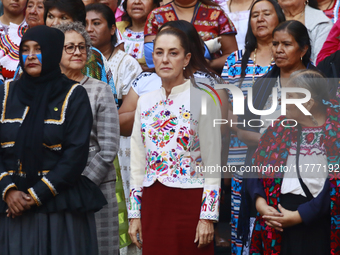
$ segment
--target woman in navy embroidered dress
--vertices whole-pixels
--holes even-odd
[[[92,115],[89,100],[85,89],[62,74],[59,65],[64,43],[64,34],[57,29],[44,26],[38,26],[28,30],[23,37],[19,52],[21,65],[24,71],[20,79],[11,83],[6,83],[0,87],[1,112],[0,133],[1,146],[0,153],[0,188],[2,195],[2,199],[0,203],[0,250],[2,255],[40,255],[59,254],[74,255],[78,254],[91,255],[97,255],[98,252],[94,212],[102,208],[106,201],[98,187],[86,177],[81,174],[86,166],[89,149],[89,140],[92,123]]]

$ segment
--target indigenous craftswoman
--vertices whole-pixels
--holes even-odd
[[[115,189],[116,185],[116,172],[113,163],[118,151],[119,143],[119,128],[118,113],[114,98],[109,85],[96,79],[83,75],[81,71],[85,65],[87,60],[91,55],[90,47],[91,41],[83,25],[79,22],[75,22],[57,26],[65,35],[64,50],[60,64],[61,70],[67,77],[80,83],[86,90],[90,100],[93,118],[93,124],[90,139],[90,146],[88,162],[83,174],[99,186],[105,197],[108,203],[104,208],[95,214],[97,226],[97,230],[99,250],[99,254],[107,254],[109,255],[118,254],[119,244],[118,221],[118,209]]]
[[[26,9],[25,18],[29,28],[40,25],[44,25],[44,0],[28,0]]]
[[[1,0],[2,6],[3,14],[0,18],[0,80],[1,85],[5,80],[13,78],[16,69],[19,63],[19,47],[23,33],[27,30],[28,26],[25,20],[25,12],[27,0],[18,0],[14,2],[10,0]]]
[[[181,20],[185,20],[192,23],[195,27],[197,31],[204,41],[220,37],[222,54],[217,54],[213,60],[209,63],[212,68],[220,73],[229,54],[237,50],[237,43],[235,38],[236,30],[232,22],[217,3],[209,0],[174,0],[167,4],[153,10],[149,15],[144,29],[145,43],[145,51],[153,49],[151,48],[147,48],[146,43],[153,41],[160,27],[165,23],[169,21]],[[146,57],[147,59],[147,51],[145,52]]]
[[[311,42],[312,50],[311,55],[311,59],[312,63],[316,63],[317,57],[332,27],[333,23],[322,11],[318,9],[318,5],[316,0],[297,0],[293,1],[281,0],[277,0],[282,9],[284,13],[287,20],[294,20],[299,21],[306,26],[308,31]]]
[[[259,146],[253,157],[253,165],[261,170],[260,177],[257,182],[257,187],[252,191],[252,195],[256,202],[256,207],[260,215],[256,219],[256,224],[252,239],[251,254],[328,254],[340,254],[339,232],[340,202],[338,198],[340,185],[339,180],[340,176],[336,171],[339,167],[340,161],[339,152],[340,148],[339,127],[340,117],[339,106],[335,100],[329,101],[329,95],[322,75],[315,71],[303,70],[294,73],[285,87],[294,88],[303,88],[311,92],[311,99],[303,105],[311,115],[306,115],[294,105],[287,105],[286,116],[279,117],[277,121],[265,131],[260,140]],[[297,99],[305,97],[305,95],[294,92],[288,92],[286,98]],[[286,122],[283,127],[282,121]],[[316,168],[312,169],[314,164]]]
[[[45,0],[44,4],[45,8],[45,12],[44,17],[46,25],[52,27],[60,24],[69,23],[77,21],[81,22],[85,27],[86,23],[86,12],[84,3],[80,0]],[[106,60],[99,50],[93,47],[91,47],[92,54],[82,71],[83,74],[88,76],[102,81],[109,84],[113,93],[115,94],[115,84],[112,79],[107,78],[106,73],[108,69],[107,65]]]
[[[251,166],[250,160],[258,145],[261,136],[264,131],[271,123],[270,119],[277,119],[281,114],[281,88],[294,71],[306,69],[316,69],[310,62],[311,44],[306,27],[300,22],[292,20],[280,24],[273,30],[272,49],[273,58],[276,63],[269,72],[256,80],[252,88],[254,108],[260,110],[269,110],[272,106],[272,89],[276,88],[278,92],[277,94],[278,102],[276,109],[271,115],[256,115],[250,112],[249,108],[245,106],[245,116],[238,116],[238,122],[244,122],[244,125],[238,125],[237,133],[238,139],[247,144],[247,154],[245,158],[245,166]],[[252,190],[252,178],[244,177],[241,193],[242,198],[240,209],[238,231],[245,242],[250,235],[256,214],[256,211],[247,192]],[[247,125],[249,120],[254,120],[251,126]],[[248,232],[249,224],[251,228]],[[243,173],[247,175],[250,173]]]
[[[115,19],[113,11],[107,6],[103,4],[98,3],[96,4],[91,4],[86,6],[86,29],[90,36],[93,46],[97,48],[104,56],[108,64],[107,77],[112,77],[116,88],[116,92],[115,96],[118,100],[120,106],[125,97],[129,91],[131,82],[143,71],[137,61],[133,57],[116,47],[117,38],[116,35]]]
[[[124,45],[125,52],[129,54],[133,57],[140,63],[141,67],[147,69],[144,54],[144,26],[147,20],[148,14],[155,8],[159,7],[159,0],[143,0],[139,1],[131,0],[125,0],[122,5],[125,12],[123,18],[127,21],[116,22],[118,28],[121,34]]]
[[[180,30],[173,28],[167,28],[159,32],[155,40],[153,57],[156,73],[161,77],[162,88],[142,96],[138,100],[131,140],[131,156],[130,203],[129,214],[130,222],[129,233],[133,242],[139,247],[143,247],[143,253],[150,255],[159,254],[213,254],[213,222],[218,220],[218,215],[220,187],[220,176],[211,177],[209,173],[204,174],[198,170],[212,166],[220,165],[220,150],[221,142],[220,127],[213,128],[213,119],[221,118],[219,106],[214,104],[211,98],[207,96],[207,108],[209,113],[205,115],[201,113],[201,96],[205,96],[205,92],[195,88],[187,78],[191,77],[193,69],[190,59],[191,55],[187,36]],[[137,241],[138,232],[141,243]]]
[[[247,89],[252,87],[257,79],[270,71],[272,67],[275,63],[272,55],[272,34],[274,29],[277,25],[286,20],[279,5],[273,0],[257,0],[251,7],[249,17],[248,28],[246,38],[246,45],[244,49],[233,52],[227,59],[221,76],[229,83],[241,88],[245,97],[247,96]],[[231,141],[229,147],[228,164],[239,171],[232,174],[232,198],[231,228],[232,254],[241,254],[242,250],[242,241],[237,236],[237,229],[239,216],[239,212],[241,200],[241,192],[243,176],[240,169],[245,163],[247,148],[246,144],[240,141],[237,136],[237,126],[232,126]],[[237,117],[232,114],[232,105],[230,104],[228,118],[237,123]],[[232,95],[230,98],[232,104]]]
[[[282,86],[287,80],[293,72],[304,69],[317,69],[310,63],[311,49],[311,44],[306,27],[300,22],[293,20],[280,23],[273,31],[272,48],[272,52],[275,64],[270,72],[257,80],[253,86],[254,108],[260,110],[266,110],[271,107],[272,97],[271,93],[273,87],[278,88],[278,98],[281,94],[280,92]],[[244,126],[238,125],[238,138],[244,142],[248,145],[248,155],[250,153],[249,146],[252,150],[254,152],[257,146],[262,132],[270,125],[271,121],[265,121],[263,126],[256,128],[249,126]],[[239,116],[239,119],[245,119],[247,124],[247,120],[260,118],[267,119],[270,117],[274,118],[280,116],[281,105],[279,103],[273,116],[261,116],[253,114],[250,112],[248,107],[246,107],[244,116]]]
[[[99,188],[82,173],[86,165],[89,148],[89,140],[92,123],[92,117],[90,103],[85,89],[62,74],[59,67],[64,43],[64,36],[62,32],[56,29],[45,26],[38,26],[28,30],[23,36],[19,51],[20,61],[24,73],[19,80],[2,86],[0,97],[2,103],[0,108],[1,112],[0,133],[1,140],[0,167],[0,186],[2,197],[0,204],[0,252],[5,255],[16,254],[60,254],[75,255],[79,254],[92,255],[98,254],[96,231],[94,212],[102,208],[106,201]]]

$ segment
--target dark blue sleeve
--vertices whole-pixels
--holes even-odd
[[[255,204],[257,196],[260,196],[266,199],[266,195],[264,191],[263,184],[261,180],[262,179],[256,178],[248,178],[246,184],[247,182],[247,189],[251,198],[253,203]]]
[[[324,215],[329,214],[330,206],[330,182],[328,178],[327,178],[324,185],[323,189],[319,195],[310,201],[300,205],[297,209],[301,217],[303,222],[307,225],[311,224],[317,219],[324,216]]]

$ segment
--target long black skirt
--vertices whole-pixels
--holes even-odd
[[[98,251],[95,220],[93,212],[82,213],[72,212],[42,213],[30,212],[26,212],[22,215],[13,219],[6,217],[6,214],[0,213],[0,254],[3,255],[97,255]]]
[[[281,255],[314,255],[330,255],[330,216],[325,216],[321,217],[310,225],[306,225],[303,223],[287,228],[286,227],[282,233]],[[281,205],[286,209],[294,211],[297,210],[298,206],[303,203],[308,202],[308,198],[298,195],[289,194],[285,194],[280,196],[281,201]]]

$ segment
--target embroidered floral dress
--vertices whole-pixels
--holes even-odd
[[[339,197],[339,165],[340,161],[339,152],[340,148],[339,137],[339,106],[335,100],[328,102],[323,102],[327,107],[326,121],[321,128],[315,128],[306,133],[302,130],[300,157],[304,162],[298,162],[302,167],[301,174],[304,174],[306,167],[301,165],[308,160],[303,159],[309,157],[308,163],[311,171],[312,164],[317,162],[320,166],[319,173],[327,173],[328,188],[323,189],[320,194],[320,187],[324,181],[324,176],[321,176],[321,181],[317,183],[318,187],[310,189],[313,185],[310,181],[314,181],[307,177],[302,175],[303,181],[312,185],[308,187],[314,197],[311,201],[299,205],[298,210],[302,220],[306,226],[314,224],[316,220],[321,217],[322,208],[327,207],[325,212],[330,213],[330,254],[340,254],[339,237],[340,200]],[[281,116],[275,124],[267,129],[260,139],[259,146],[253,157],[253,165],[258,167],[260,179],[260,189],[253,187],[253,192],[252,196],[259,195],[263,197],[267,200],[267,204],[277,209],[280,202],[282,193],[304,194],[297,185],[284,185],[286,172],[290,169],[289,160],[296,154],[297,128],[288,126],[284,127],[281,124],[286,116]],[[267,226],[264,219],[258,214],[252,239],[252,246],[250,250],[250,254],[280,254],[282,239],[282,233],[274,229]],[[264,167],[275,169],[279,169],[279,171],[266,171]],[[318,171],[318,166],[314,169],[314,173]],[[307,253],[305,254],[318,254],[320,253]]]
[[[26,21],[25,20],[19,25],[14,23],[10,23],[10,25],[5,25],[0,22],[0,65],[1,73],[0,78],[2,81],[13,78],[16,70],[19,64],[19,46],[21,42],[21,39],[23,35],[28,28]]]
[[[220,150],[221,142],[220,131],[213,127],[213,119],[220,119],[220,108],[214,104],[211,98],[207,98],[207,107],[209,114],[201,115],[200,100],[190,100],[190,98],[201,98],[205,93],[191,85],[190,81],[186,81],[184,84],[174,87],[170,95],[166,97],[164,88],[149,93],[140,97],[137,106],[134,125],[131,140],[131,147],[135,149],[131,151],[131,168],[129,218],[141,218],[143,187],[150,187],[156,180],[168,187],[185,189],[202,188],[202,202],[200,219],[218,220],[220,189],[220,174],[212,175],[204,172],[204,167],[220,165]]]
[[[126,21],[122,21],[118,23],[117,22],[117,27],[119,30],[121,34],[124,45],[125,52],[134,58],[141,64],[145,64],[144,51],[144,31],[140,32],[135,32],[128,28],[129,24],[130,23]]]
[[[195,27],[198,33],[202,37],[208,35],[208,38],[205,38],[205,40],[212,39],[224,34],[236,34],[236,30],[232,22],[219,6],[212,6],[206,5],[198,1],[198,2],[195,8],[193,17],[191,22]],[[160,27],[165,23],[169,21],[173,21],[178,20],[177,15],[171,3],[155,9],[149,14],[144,30],[145,36],[150,35],[156,35]]]

